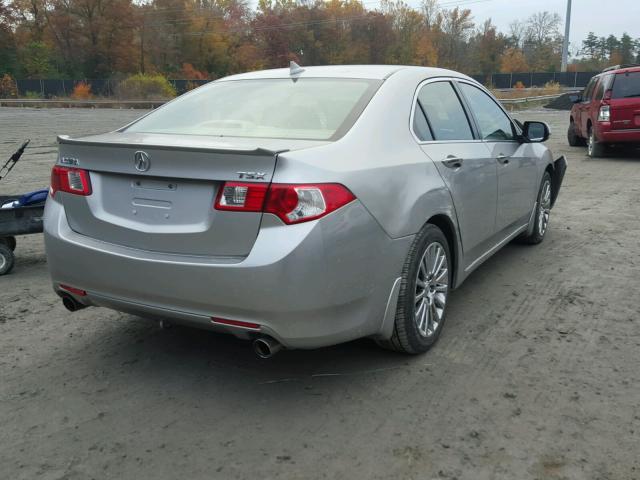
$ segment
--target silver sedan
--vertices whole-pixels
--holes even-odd
[[[535,245],[543,240],[566,167],[564,157],[555,161],[543,143],[550,134],[544,122],[515,122],[483,86],[458,72],[431,68],[394,66],[292,67],[221,78],[183,96],[114,132],[77,138],[59,137],[59,157],[52,171],[51,190],[45,212],[45,242],[53,285],[69,311],[96,305],[138,315],[222,331],[251,340],[258,355],[268,357],[281,348],[315,348],[369,336],[387,348],[414,354],[427,351],[438,339],[445,321],[449,294],[478,266],[514,238]]]

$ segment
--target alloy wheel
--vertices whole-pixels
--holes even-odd
[[[446,251],[440,243],[434,242],[427,247],[420,261],[416,279],[415,300],[415,321],[418,332],[425,337],[430,337],[434,335],[442,323],[449,289],[448,261]]]
[[[540,207],[538,217],[538,230],[541,236],[545,234],[549,221],[551,206],[551,184],[549,180],[546,180],[543,185],[541,190],[540,201]]]

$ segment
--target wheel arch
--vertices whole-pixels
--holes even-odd
[[[461,254],[458,233],[453,220],[448,215],[443,213],[439,213],[430,217],[425,223],[437,226],[442,231],[446,238],[452,259],[452,270],[453,274],[452,279],[452,285],[454,289],[457,285],[457,271]]]

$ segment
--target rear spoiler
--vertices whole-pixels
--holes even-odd
[[[207,152],[225,154],[233,154],[263,156],[271,156],[286,152],[288,149],[275,150],[262,147],[258,147],[250,149],[245,149],[231,148],[220,146],[197,146],[175,145],[143,143],[134,143],[101,141],[79,138],[72,138],[67,135],[59,135],[57,138],[57,143],[63,145],[93,146],[97,146],[117,148],[149,148],[165,150],[171,150],[195,152]]]

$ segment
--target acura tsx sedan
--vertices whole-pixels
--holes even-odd
[[[257,354],[266,358],[281,348],[316,348],[369,336],[385,347],[412,354],[425,352],[436,342],[444,326],[450,291],[459,286],[472,271],[514,238],[533,245],[543,241],[567,165],[563,156],[556,161],[543,143],[550,135],[544,122],[515,122],[483,85],[462,74],[442,69],[398,66],[339,66],[302,68],[294,64],[289,68],[246,73],[217,80],[180,97],[115,132],[74,138],[59,136],[59,156],[53,169],[45,216],[46,251],[54,288],[70,311],[95,305],[137,315],[227,332],[252,341]]]

